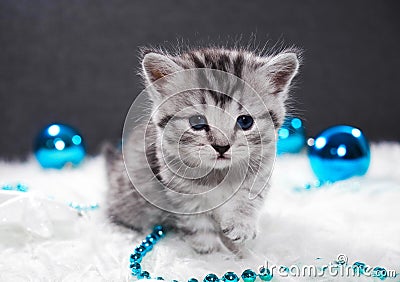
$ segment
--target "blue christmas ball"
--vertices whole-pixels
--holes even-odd
[[[55,168],[60,169],[69,164],[76,166],[85,158],[85,149],[83,140],[81,134],[71,127],[67,125],[55,123],[57,124],[50,124],[40,131],[35,141],[34,150],[35,156],[43,168]]]
[[[368,142],[366,138],[360,129],[351,126],[343,125],[339,125],[327,129],[318,135],[313,141],[309,143],[309,149],[308,153],[311,166],[313,171],[320,181],[325,182],[333,182],[346,179],[351,177],[364,175],[367,171],[370,163],[370,150]]]
[[[303,148],[305,144],[306,137],[305,136],[305,131],[302,120],[296,117],[292,117],[288,116],[290,117],[286,117],[284,123],[278,131],[277,152],[278,155],[286,153],[296,153],[300,152]]]

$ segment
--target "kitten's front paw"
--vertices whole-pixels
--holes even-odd
[[[252,219],[236,217],[232,217],[224,220],[221,224],[221,228],[222,234],[236,244],[240,244],[250,239],[255,239],[257,235],[257,230],[255,222]]]
[[[192,247],[197,253],[202,254],[208,254],[212,253],[217,252],[220,250],[220,244],[216,244],[200,243],[197,242],[193,244],[192,243]]]
[[[192,235],[187,235],[185,236],[185,240],[189,242],[194,250],[198,253],[201,254],[208,254],[219,251],[221,248],[221,243],[217,235],[213,233],[196,233]]]

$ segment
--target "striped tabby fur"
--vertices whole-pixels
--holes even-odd
[[[165,83],[158,85],[151,95],[154,116],[147,128],[146,145],[142,137],[144,128],[136,131],[125,142],[126,149],[124,159],[132,160],[128,167],[129,175],[136,178],[135,184],[140,185],[142,190],[165,186],[174,191],[187,193],[208,191],[219,184],[224,183],[213,196],[213,200],[219,197],[225,200],[227,193],[233,195],[229,200],[219,207],[206,212],[198,213],[209,199],[202,197],[189,202],[176,199],[168,189],[160,189],[157,196],[173,208],[186,211],[187,214],[168,212],[149,204],[133,187],[126,172],[121,153],[111,148],[107,150],[107,165],[110,187],[108,195],[109,215],[113,221],[137,230],[149,230],[154,224],[162,224],[182,235],[198,253],[208,253],[219,250],[226,245],[230,248],[240,249],[247,240],[255,238],[257,231],[258,210],[263,203],[268,189],[256,189],[266,185],[271,172],[275,153],[275,141],[273,137],[283,121],[286,113],[285,104],[292,79],[298,72],[299,62],[296,50],[285,50],[272,55],[260,56],[250,51],[219,48],[195,49],[173,55],[156,50],[149,50],[144,53],[142,61],[143,77],[147,86],[160,79],[166,79]],[[212,90],[197,90],[171,95],[168,83],[168,75],[190,69],[213,69],[229,73],[248,83],[260,96],[266,107],[250,93],[236,84],[229,86],[230,95]],[[190,114],[177,116],[184,109],[191,111],[191,107],[196,107],[207,119],[209,126],[202,130],[192,130],[187,118]],[[250,112],[254,122],[253,128],[245,131],[238,128],[235,118]],[[214,148],[229,148],[223,154],[231,158],[231,163],[217,158],[221,155]],[[179,170],[183,163],[188,169],[178,175],[169,168]],[[147,162],[150,166],[153,176],[144,167]],[[211,169],[207,175],[200,175],[203,169]],[[247,157],[248,164],[242,164]],[[161,139],[164,145],[161,150]]]

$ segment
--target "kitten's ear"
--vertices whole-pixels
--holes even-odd
[[[299,61],[297,55],[294,53],[282,53],[273,57],[269,60],[266,63],[261,69],[264,75],[266,75],[272,89],[272,94],[277,94],[281,92],[286,92],[288,89],[292,80],[298,72],[299,66]]]
[[[157,53],[149,53],[144,56],[142,63],[143,70],[145,75],[145,77],[148,83],[151,84],[157,80],[175,72],[182,70],[183,68],[179,66],[168,57]]]

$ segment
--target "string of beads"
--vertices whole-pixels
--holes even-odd
[[[161,225],[157,225],[149,235],[135,248],[133,253],[130,256],[130,267],[132,276],[133,276],[139,279],[147,279],[166,280],[160,276],[152,277],[148,271],[142,269],[142,261],[146,254],[151,251],[156,243],[165,236],[165,231]],[[239,282],[240,278],[245,282],[254,282],[257,278],[263,281],[271,281],[273,277],[273,273],[266,267],[262,266],[257,273],[250,269],[244,270],[240,277],[233,272],[227,272],[221,277],[219,277],[213,273],[207,274],[202,281],[205,282]],[[387,270],[384,268],[378,266],[372,269],[372,277],[376,277],[384,281],[387,277]],[[367,265],[362,262],[355,262],[351,267],[358,273],[361,275],[365,273]],[[339,265],[346,265],[348,261],[335,261],[334,264]],[[187,282],[199,282],[199,280],[195,278],[190,278]],[[289,272],[289,268],[285,267],[285,271]],[[172,282],[179,282],[176,280],[172,280]]]
[[[130,267],[132,275],[140,279],[148,279],[152,278],[158,280],[165,280],[162,276],[152,277],[148,271],[142,269],[142,261],[146,254],[152,250],[154,245],[161,239],[165,236],[165,232],[162,226],[157,225],[149,235],[135,248],[133,253],[130,256]],[[250,269],[246,269],[240,276],[244,282],[254,282],[258,278],[264,281],[270,281],[273,277],[271,271],[267,268],[261,267],[258,274],[254,271]],[[237,282],[241,279],[233,272],[226,272],[223,276],[219,278],[216,274],[211,273],[206,275],[203,280],[203,282]],[[199,280],[195,278],[190,278],[187,282],[199,282]],[[171,282],[178,282],[176,279]]]

